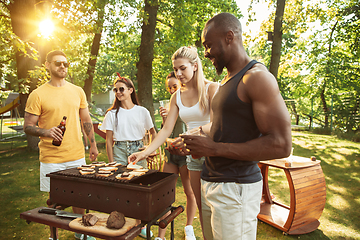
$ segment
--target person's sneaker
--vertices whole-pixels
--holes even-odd
[[[74,235],[76,239],[83,240],[84,240],[84,234],[79,233],[75,233]],[[95,240],[97,239],[91,236],[87,235],[87,240]]]
[[[153,240],[166,240],[165,236],[164,239],[159,238],[161,237],[157,237]]]
[[[194,232],[193,227],[192,225],[188,225],[184,228],[185,234],[185,240],[196,240],[196,238]]]
[[[138,235],[143,238],[147,238],[146,232],[146,228],[145,226],[142,230],[141,228],[141,233]],[[154,236],[153,235],[152,231],[150,231],[150,237]]]
[[[89,147],[87,146],[85,146],[85,150],[89,150]]]

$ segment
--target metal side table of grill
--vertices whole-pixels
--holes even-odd
[[[41,213],[39,213],[39,210],[46,207],[40,207],[24,212],[20,214],[20,218],[21,218],[27,221],[27,223],[34,222],[50,226],[53,231],[57,228],[80,233],[93,236],[97,238],[105,239],[110,240],[129,240],[133,239],[139,235],[143,226],[147,225],[147,239],[150,240],[150,229],[152,225],[158,225],[164,229],[170,222],[171,224],[171,240],[174,240],[174,220],[184,209],[183,205],[177,207],[171,207],[167,208],[164,212],[150,222],[144,222],[134,227],[130,230],[121,236],[111,237],[96,233],[92,232],[88,232],[70,228],[69,225],[72,219],[59,217],[58,216]],[[163,220],[159,222],[157,221],[161,216],[165,215],[169,210],[172,213]]]

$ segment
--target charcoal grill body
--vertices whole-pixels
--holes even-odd
[[[116,181],[106,181],[98,179],[86,178],[82,178],[77,176],[65,175],[55,172],[47,175],[50,179],[50,196],[51,202],[63,205],[67,205],[108,213],[115,211],[121,212],[127,217],[141,220],[148,223],[159,215],[175,201],[175,185],[178,175],[169,173],[159,172],[155,172],[138,177],[125,183]]]

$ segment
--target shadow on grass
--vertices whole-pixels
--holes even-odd
[[[287,235],[278,229],[269,225],[268,224],[258,220],[258,224],[257,239],[275,240],[278,239],[296,239],[315,240],[319,239],[324,240],[328,240],[333,239],[326,236],[323,231],[318,229],[310,233],[301,235]]]
[[[347,141],[344,145],[344,140],[340,140],[332,136],[308,134],[306,135],[297,135],[293,144],[295,155],[299,155],[305,157],[314,156],[321,161],[321,166],[325,177],[327,190],[327,201],[320,221],[330,222],[334,229],[327,229],[335,233],[334,239],[356,239],[350,235],[356,235],[356,229],[360,229],[360,213],[359,209],[360,187],[360,166],[359,162],[360,158],[360,144]]]

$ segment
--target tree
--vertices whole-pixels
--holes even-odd
[[[29,44],[28,46],[34,47],[35,37],[33,30],[35,28],[34,23],[36,23],[35,4],[36,6],[37,1],[33,0],[28,1],[24,0],[14,0],[7,6],[9,10],[11,20],[12,30],[23,42],[27,42]],[[19,87],[20,93],[20,99],[22,108],[20,112],[23,114],[25,106],[26,101],[28,94],[26,94],[27,88],[31,91],[36,88],[36,79],[31,79],[28,82],[28,71],[35,68],[38,64],[38,57],[34,54],[37,54],[35,48],[32,48],[33,55],[27,55],[23,53],[27,50],[22,51],[19,49],[15,49],[17,76],[21,82]],[[24,6],[29,10],[23,12]]]
[[[184,45],[195,45],[199,47],[199,56],[203,58],[200,41],[201,32],[205,22],[218,12],[224,11],[231,12],[240,17],[241,15],[234,1],[221,1],[215,2],[189,1],[185,2],[171,1],[160,1],[158,5],[155,28],[151,27],[152,31],[151,35],[147,32],[150,25],[150,16],[143,5],[131,6],[144,10],[140,11],[138,20],[126,26],[121,24],[116,24],[107,29],[107,38],[101,51],[105,54],[100,54],[98,64],[96,68],[95,83],[94,88],[98,91],[108,90],[111,86],[105,86],[98,83],[102,82],[111,85],[113,79],[116,77],[115,72],[119,72],[122,76],[126,76],[130,77],[138,88],[138,95],[142,104],[153,114],[153,100],[157,101],[163,99],[170,98],[164,89],[164,81],[166,76],[172,69],[171,57],[175,50]],[[216,73],[210,61],[205,60],[204,65],[205,72],[210,80],[217,78]],[[151,55],[142,55],[142,50]],[[141,33],[139,35],[138,26],[141,26]],[[143,80],[148,82],[142,85]],[[153,2],[148,2],[150,7]],[[145,67],[149,70],[144,71]],[[152,41],[152,33],[154,37]]]
[[[283,18],[285,6],[285,0],[277,0],[275,17],[274,24],[273,40],[272,45],[272,49],[270,65],[269,71],[273,74],[276,79],[277,79],[278,71],[280,60],[282,44],[282,33],[283,35],[282,26]]]
[[[33,29],[36,29],[34,25],[37,22],[35,10],[35,5],[39,2],[34,0],[13,0],[7,7],[9,10],[11,20],[12,30],[23,42],[27,42],[29,45],[28,46],[35,47],[32,43],[36,42],[36,34],[34,34]],[[15,48],[17,76],[19,80],[20,86],[19,85],[21,107],[20,110],[20,114],[23,115],[26,103],[28,96],[28,91],[32,92],[31,91],[36,88],[37,80],[29,77],[29,70],[35,69],[39,64],[36,50],[34,48],[28,49],[34,52],[31,56],[23,53],[27,51],[25,48],[22,52],[19,48]],[[32,150],[37,150],[38,146],[39,138],[33,136],[27,135],[28,148]],[[23,11],[25,7],[27,10]],[[24,46],[23,44],[18,46]]]
[[[85,92],[87,99],[88,102],[91,102],[91,97],[92,85],[94,76],[95,68],[99,51],[101,38],[102,33],[103,29],[105,11],[105,7],[107,3],[107,1],[103,0],[99,0],[96,5],[96,3],[93,4],[96,6],[97,12],[98,17],[94,27],[95,31],[94,37],[93,40],[91,47],[90,58],[88,63],[87,78],[85,79],[85,83],[83,88]]]
[[[155,35],[156,19],[158,8],[158,0],[145,0],[144,12],[142,28],[141,41],[139,49],[139,60],[137,64],[138,95],[139,99],[141,105],[146,107],[149,110],[154,122],[154,110],[152,98],[152,63],[154,55],[154,47]]]

